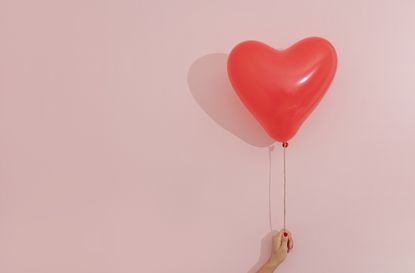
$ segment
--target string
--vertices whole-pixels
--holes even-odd
[[[272,208],[271,195],[272,177],[272,152],[274,148],[274,146],[272,145],[270,146],[269,147],[269,182],[269,187],[268,191],[269,195],[268,197],[269,205],[269,222],[270,230],[273,231],[272,220]]]
[[[286,229],[286,149],[287,145],[285,142],[283,145],[283,168],[284,186],[284,198],[283,200],[284,204],[283,209],[284,207],[284,213],[283,226],[285,231]]]
[[[286,229],[286,182],[287,178],[286,173],[286,147],[287,149],[289,143],[285,142],[282,144],[283,148],[283,188],[283,227],[285,231]],[[269,147],[269,187],[268,191],[269,195],[268,197],[269,205],[269,222],[270,230],[273,231],[272,220],[272,201],[271,196],[272,188],[271,190],[272,182],[272,152],[274,148],[273,144]]]

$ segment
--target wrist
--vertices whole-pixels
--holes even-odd
[[[266,266],[271,269],[274,270],[280,265],[280,262],[276,259],[272,257],[270,257],[266,263]]]

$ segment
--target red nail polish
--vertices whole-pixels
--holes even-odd
[[[287,237],[288,235],[288,233],[286,232],[284,232],[284,236]]]

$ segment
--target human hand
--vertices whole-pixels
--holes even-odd
[[[271,256],[269,260],[269,262],[278,266],[280,264],[284,261],[287,255],[291,250],[293,247],[293,240],[291,232],[287,230],[281,229],[272,239],[272,249]]]
[[[293,241],[291,233],[288,231],[283,229],[276,234],[272,238],[272,250],[271,255],[269,259],[256,273],[272,273],[284,260],[293,247]]]

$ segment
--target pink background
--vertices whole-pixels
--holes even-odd
[[[295,246],[278,272],[365,273],[415,272],[415,175],[413,163],[415,130],[414,86],[415,56],[415,1],[328,1],[219,1],[37,0],[0,0],[0,273],[129,273],[137,272],[212,273],[252,273],[268,254],[270,225],[268,204],[269,176],[269,140],[238,101],[229,86],[225,72],[226,55],[235,44],[245,39],[257,39],[282,50],[305,36],[323,36],[337,47],[339,61],[337,75],[327,95],[290,144],[288,151],[287,226],[294,234]],[[282,199],[281,148],[278,144],[272,153],[272,222],[274,230],[282,227]]]

